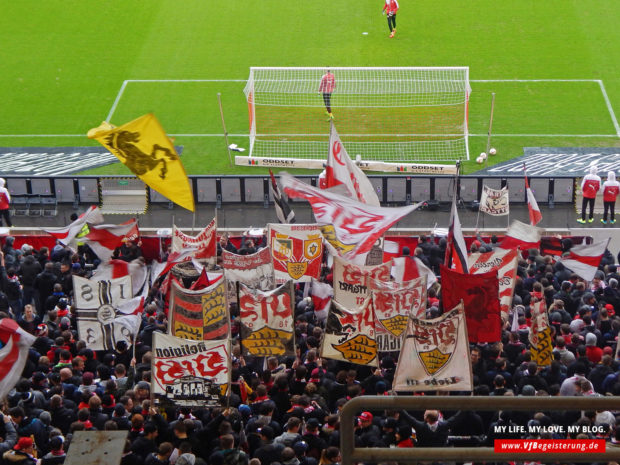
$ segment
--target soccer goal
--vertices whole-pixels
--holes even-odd
[[[468,100],[471,92],[468,67],[354,67],[312,67],[296,68],[274,67],[252,67],[244,91],[248,102],[250,131],[250,158],[325,159],[328,151],[329,123],[332,116],[345,147],[352,158],[361,156],[361,160],[391,162],[450,161],[469,159],[468,142]]]

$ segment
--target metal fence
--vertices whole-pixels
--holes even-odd
[[[557,461],[580,462],[607,462],[620,460],[620,447],[609,449],[604,453],[497,453],[490,447],[438,448],[434,447],[396,448],[355,448],[354,425],[355,416],[362,411],[385,410],[424,410],[428,409],[459,410],[479,410],[494,411],[503,409],[517,411],[586,410],[620,410],[620,397],[508,397],[430,396],[360,396],[352,399],[346,403],[341,413],[340,424],[340,433],[342,465],[351,465],[357,462],[367,462],[372,463],[387,462],[409,463],[421,461],[496,462],[543,460],[548,463]]]
[[[119,176],[59,176],[51,177],[39,176],[27,177],[6,175],[7,187],[13,196],[38,195],[52,197],[59,203],[96,203],[100,201],[100,186],[104,179],[113,178],[118,180],[124,178]],[[369,177],[383,204],[405,204],[428,200],[436,202],[451,202],[454,186],[454,176],[421,175],[373,175]],[[231,203],[267,203],[273,200],[269,187],[269,175],[248,175],[246,176],[190,176],[191,184],[196,202],[216,204]],[[483,184],[495,189],[506,186],[509,190],[510,202],[516,204],[527,202],[523,176],[498,177],[469,175],[459,177],[459,194],[464,202],[470,202],[480,199]],[[574,202],[576,177],[530,177],[530,185],[538,202],[542,204]],[[166,203],[170,201],[152,189],[148,189],[149,203]],[[302,175],[297,177],[303,181],[318,186],[318,176]]]

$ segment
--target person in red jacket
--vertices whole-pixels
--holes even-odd
[[[390,33],[389,37],[393,38],[396,32],[396,14],[399,8],[398,0],[386,0],[383,9],[383,14],[387,14],[388,28],[389,26]]]
[[[325,106],[326,110],[326,114],[329,118],[328,121],[334,118],[331,108],[331,95],[336,87],[335,77],[333,73],[332,74],[328,67],[325,74],[321,78],[319,87],[318,92],[322,93]]]
[[[578,223],[586,224],[586,209],[589,204],[589,217],[588,222],[593,223],[593,214],[596,195],[601,186],[601,178],[596,174],[597,170],[596,166],[592,166],[589,173],[582,179],[581,188],[583,196],[582,205],[582,214],[580,219],[577,219]]]
[[[12,225],[9,212],[11,198],[8,190],[5,186],[6,182],[4,178],[0,178],[0,227],[2,224],[2,217],[6,223],[8,227],[11,227]]]
[[[620,183],[616,179],[614,171],[609,171],[608,173],[607,180],[603,184],[603,190],[604,212],[601,222],[606,225],[609,212],[610,223],[615,225],[615,205],[616,199],[620,191]]]

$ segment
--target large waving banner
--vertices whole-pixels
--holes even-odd
[[[304,198],[311,204],[317,223],[323,226],[322,230],[325,237],[341,255],[350,260],[354,260],[356,256],[369,252],[379,237],[393,225],[423,204],[423,202],[411,206],[390,208],[369,205],[357,201],[353,199],[313,187],[298,180],[286,173],[280,173],[280,179],[285,191],[290,198]]]
[[[376,337],[379,351],[400,351],[402,338],[410,315],[419,318],[425,318],[425,313],[427,296],[426,287],[426,278],[420,278],[404,283],[370,281],[372,292],[372,303],[375,314]]]
[[[247,354],[261,357],[294,355],[295,351],[294,342],[294,328],[293,311],[295,302],[292,280],[275,289],[268,292],[253,289],[240,283],[239,290],[241,329],[242,336],[241,341],[243,349]]]
[[[443,309],[455,308],[462,301],[464,305],[469,341],[473,343],[496,342],[500,340],[501,334],[501,322],[499,300],[499,284],[496,271],[478,274],[463,274],[441,266],[442,293]]]
[[[254,289],[267,290],[275,288],[275,279],[270,247],[265,247],[254,254],[248,255],[240,255],[232,253],[226,250],[222,250],[221,262],[228,285],[228,296],[229,302],[237,302],[236,289],[236,282],[243,283]]]
[[[88,348],[95,350],[114,350],[118,341],[125,341],[131,344],[133,339],[132,333],[126,324],[117,324],[116,319],[125,315],[118,312],[118,308],[133,298],[131,278],[127,276],[115,279],[95,281],[73,275],[73,282],[75,302],[77,309],[77,326],[79,337],[87,343]]]
[[[518,264],[518,252],[516,249],[508,250],[498,248],[491,252],[469,254],[468,259],[469,273],[474,274],[485,273],[491,271],[496,271],[499,281],[499,288],[500,308],[503,316],[507,318],[512,305],[512,301]]]
[[[156,332],[153,335],[153,357],[152,392],[157,396],[156,401],[172,403],[182,406],[195,406],[204,407],[222,405],[223,396],[227,391],[230,378],[230,362],[231,358],[228,340],[214,341],[192,341]]]
[[[230,326],[226,293],[226,286],[225,279],[220,279],[215,283],[201,290],[189,290],[182,287],[176,280],[172,281],[170,301],[170,311],[169,316],[170,322],[169,331],[171,335],[185,339],[201,341],[214,340],[223,340],[229,338],[230,332]]]
[[[544,299],[531,304],[531,330],[529,334],[530,350],[532,359],[541,367],[550,366],[553,359],[552,351],[553,349],[551,331],[547,314],[545,301]]]
[[[316,224],[268,224],[268,235],[276,281],[280,284],[292,279],[296,282],[310,282],[312,278],[320,277],[323,251],[323,244],[320,230]]]
[[[375,337],[375,325],[371,299],[367,298],[362,306],[357,306],[352,309],[348,309],[334,300],[332,302],[328,317],[321,347],[321,356],[327,358],[363,365],[378,366],[377,357],[377,345]]]
[[[369,280],[381,281],[385,282],[390,280],[390,274],[392,263],[391,261],[375,266],[364,266],[356,265],[335,255],[334,260],[334,276],[333,281],[334,295],[334,299],[346,308],[359,308],[370,294]]]
[[[195,248],[198,250],[192,255],[196,258],[211,259],[214,261],[217,254],[216,227],[216,221],[214,218],[204,229],[195,236],[191,236],[184,233],[173,224],[172,239],[171,237],[172,252],[179,252],[189,248]]]
[[[462,303],[457,307],[438,318],[430,320],[424,320],[411,317],[408,323],[401,352],[394,377],[393,387],[395,391],[413,392],[418,391],[471,391],[473,387],[473,380],[469,355],[469,348],[466,323]]]

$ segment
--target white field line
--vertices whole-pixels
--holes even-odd
[[[123,94],[128,82],[126,79],[122,84],[120,89],[106,118],[105,121],[110,122],[112,116],[115,111],[118,104]]]
[[[617,135],[620,137],[620,127],[617,120],[610,101],[605,88],[604,84],[602,80],[597,80],[602,93],[613,123]]]

